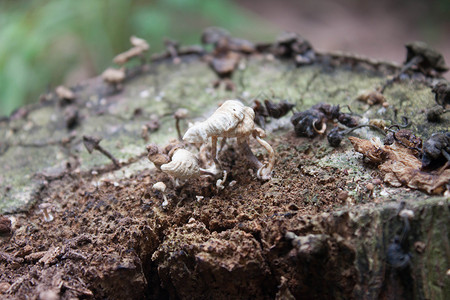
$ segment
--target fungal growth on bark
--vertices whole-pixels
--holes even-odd
[[[115,68],[108,68],[103,72],[101,76],[104,81],[105,82],[114,87],[115,90],[120,90],[122,86],[122,82],[126,79],[126,74],[124,68],[117,69]]]
[[[330,131],[327,135],[327,139],[329,143],[332,147],[338,147],[341,143],[345,136],[349,134],[355,130],[365,127],[368,127],[377,131],[384,135],[385,135],[385,132],[380,128],[376,126],[369,124],[363,124],[355,127],[344,130],[338,127],[335,127],[332,129]]]
[[[143,39],[139,38],[135,36],[131,36],[130,38],[130,42],[133,46],[133,47],[126,51],[117,55],[118,56],[114,57],[113,62],[121,66],[128,62],[130,60],[135,57],[139,57],[141,60],[141,62],[145,62],[144,53],[148,51],[150,47],[148,43]]]
[[[73,91],[70,89],[64,86],[60,85],[55,90],[55,92],[58,97],[61,101],[66,101],[64,102],[69,103],[71,102],[75,99],[75,95]]]
[[[154,189],[152,190],[158,191],[162,193],[163,199],[162,207],[166,207],[168,204],[168,199],[166,195],[166,185],[162,182],[158,182],[154,184],[152,188]]]
[[[227,90],[234,90],[235,86],[231,79],[235,70],[236,70],[241,59],[244,55],[252,53],[256,51],[256,48],[254,44],[246,40],[233,37],[224,29],[215,27],[211,27],[204,30],[201,40],[203,45],[213,45],[214,49],[211,54],[206,57],[206,59],[209,63],[210,68],[216,73],[218,79],[213,82],[213,86],[218,88],[223,82]]]
[[[284,32],[277,37],[277,41],[274,47],[274,52],[276,56],[287,58],[294,58],[297,66],[310,64],[314,62],[316,58],[315,52],[309,41],[308,41],[295,32]]]
[[[450,83],[442,81],[439,81],[433,86],[432,91],[435,95],[435,99],[436,103],[440,105],[444,108],[450,108]]]
[[[354,115],[347,113],[342,113],[339,105],[333,105],[326,103],[319,103],[304,111],[296,112],[291,118],[291,122],[294,126],[294,129],[297,136],[312,138],[318,135],[324,134],[326,132],[327,122],[335,120],[344,125],[351,128],[359,125],[359,120]]]
[[[182,149],[175,150],[171,160],[169,163],[161,165],[161,170],[166,173],[178,179],[184,180],[197,177],[201,174],[200,171],[200,167],[197,159],[194,154],[187,150]]]
[[[445,133],[436,133],[432,135],[429,139],[424,142],[422,152],[422,169],[436,169],[446,165],[448,166],[450,161],[450,131]]]
[[[268,118],[273,118],[278,119],[284,116],[288,113],[294,108],[295,104],[291,103],[286,100],[283,100],[277,103],[274,103],[266,99],[264,101],[264,105],[259,101],[255,99],[253,109],[255,113],[255,123],[264,129]]]
[[[212,149],[212,156],[216,166],[220,167],[220,163],[217,158],[217,141],[219,137],[224,138],[236,138],[238,144],[250,162],[258,169],[257,174],[258,178],[265,180],[270,179],[275,161],[275,155],[271,146],[261,138],[265,137],[265,132],[261,129],[256,127],[254,121],[255,114],[252,108],[244,106],[239,100],[227,100],[206,120],[189,128],[185,134],[183,140],[190,143],[206,143],[211,137]],[[250,136],[253,136],[259,144],[267,150],[269,154],[268,162],[264,164],[259,161],[252,152],[248,144]]]
[[[389,105],[385,97],[380,91],[376,90],[367,90],[362,92],[358,95],[357,100],[364,102],[371,106],[378,104],[382,105],[384,107],[390,106]]]
[[[170,162],[170,159],[168,155],[164,153],[162,153],[158,146],[155,144],[150,144],[146,146],[146,148],[148,152],[147,156],[150,161],[154,163],[154,164],[157,169],[161,169],[161,166]]]
[[[433,71],[438,73],[442,73],[448,71],[448,67],[445,62],[444,58],[441,53],[433,49],[424,42],[416,41],[405,45],[407,51],[407,55],[406,60],[403,67],[409,69],[415,66],[421,73],[427,74]]]

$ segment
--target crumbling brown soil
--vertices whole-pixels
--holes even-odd
[[[294,137],[292,132],[270,139],[278,154],[273,180],[266,182],[257,181],[255,174],[231,144],[220,156],[229,174],[224,190],[218,190],[213,183],[203,179],[195,179],[180,188],[174,188],[168,176],[154,169],[142,172],[129,179],[117,182],[105,181],[97,187],[98,177],[84,178],[68,175],[61,180],[52,182],[42,197],[52,206],[53,221],[46,223],[38,207],[16,218],[12,235],[3,236],[0,245],[0,293],[20,298],[33,295],[38,299],[52,293],[66,300],[73,297],[84,298],[137,299],[142,298],[204,298],[224,299],[237,297],[266,299],[275,298],[282,275],[292,293],[310,298],[325,299],[350,296],[356,281],[356,270],[351,266],[355,253],[351,246],[338,239],[315,234],[314,229],[307,221],[311,215],[324,213],[344,204],[346,199],[338,196],[349,184],[345,169],[322,168],[319,173],[304,172],[302,167],[314,164],[314,143]],[[296,249],[283,236],[288,230],[301,235],[311,234],[311,241],[317,244],[312,250]],[[150,188],[157,180],[168,183],[169,207],[161,208],[162,197]],[[335,252],[342,254],[349,259],[336,261]],[[333,289],[325,288],[324,281],[335,283]],[[197,201],[195,195],[204,195],[204,199]],[[236,185],[228,186],[235,179]]]

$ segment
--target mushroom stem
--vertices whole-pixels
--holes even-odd
[[[401,75],[415,65],[416,65],[422,62],[423,60],[424,59],[420,56],[415,56],[401,68],[400,72],[399,72],[393,76],[394,77],[390,79],[385,82],[382,87],[380,87],[378,91],[381,93],[383,93],[385,89],[393,83],[398,80]]]
[[[216,182],[216,186],[218,189],[219,190],[223,190],[225,188],[224,184],[227,178],[227,172],[225,171],[223,171],[223,177],[222,179],[218,179]]]
[[[354,130],[366,127],[368,127],[377,131],[381,134],[385,136],[386,136],[386,132],[380,128],[374,125],[370,124],[362,124],[357,126],[344,131],[344,132],[341,133],[344,135],[346,135],[354,131]]]
[[[175,116],[176,121],[175,123],[178,136],[178,138],[181,142],[182,138],[180,127],[180,118],[176,117]]]
[[[44,220],[47,222],[51,222],[53,220],[53,216],[50,214],[46,208],[43,209]]]
[[[41,208],[41,213],[43,214],[45,223],[46,222],[50,222],[53,221],[54,218],[52,214],[51,215],[50,206],[51,208],[50,204],[46,203],[43,203],[39,205],[40,210]]]
[[[175,111],[174,115],[173,115],[176,121],[175,123],[178,136],[179,140],[182,140],[182,138],[180,126],[180,120],[184,119],[186,118],[188,114],[188,110],[184,108],[180,108]]]
[[[109,152],[101,146],[100,145],[101,138],[93,136],[85,136],[87,135],[83,136],[83,142],[85,146],[89,153],[92,153],[93,150],[96,150],[103,154],[111,160],[114,164],[116,168],[120,168],[120,164],[118,160]]]
[[[217,143],[218,137],[216,136],[211,136],[211,151],[212,157],[214,162],[218,168],[222,169],[222,167],[217,157]]]
[[[162,192],[163,198],[163,200],[162,207],[166,207],[169,203],[168,202],[167,195],[166,197],[165,192]]]
[[[215,177],[219,174],[221,173],[221,169],[218,169],[215,165],[210,168],[206,169],[200,168],[200,171],[201,175],[206,175],[210,176]]]
[[[116,168],[120,168],[120,164],[118,160],[108,151],[99,145],[98,146],[96,149],[107,157],[112,161]]]
[[[274,166],[275,162],[275,154],[273,148],[265,141],[258,136],[255,136],[255,138],[259,144],[265,148],[268,152],[269,156],[269,160],[268,163],[263,166],[258,170],[257,175],[259,179],[266,180],[270,179]]]
[[[246,139],[241,139],[243,140],[238,140],[238,143],[240,148],[242,152],[252,165],[254,167],[258,169],[259,169],[265,166],[256,158],[248,144]]]

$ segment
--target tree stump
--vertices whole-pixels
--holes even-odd
[[[64,101],[52,93],[43,96],[40,104],[20,109],[0,123],[0,189],[2,196],[0,211],[4,216],[0,240],[0,293],[1,297],[45,299],[93,298],[124,299],[405,299],[446,299],[450,293],[449,199],[441,195],[431,195],[406,187],[393,187],[384,182],[379,170],[364,161],[346,139],[338,149],[329,146],[324,134],[312,139],[296,137],[288,116],[267,123],[268,140],[276,152],[277,160],[272,179],[266,182],[259,181],[254,171],[231,140],[218,155],[229,175],[222,191],[209,179],[194,179],[178,188],[146,158],[145,145],[150,142],[163,146],[177,136],[173,114],[179,108],[187,108],[190,116],[180,124],[185,131],[188,121],[205,120],[224,99],[239,99],[250,107],[255,99],[277,101],[285,99],[296,104],[296,110],[303,110],[321,102],[350,106],[353,112],[371,119],[380,119],[387,125],[401,122],[401,115],[412,120],[411,131],[424,139],[439,131],[448,130],[450,122],[447,116],[438,123],[428,123],[424,110],[436,104],[429,84],[433,79],[416,72],[407,72],[383,91],[390,106],[369,105],[355,99],[360,92],[380,86],[400,70],[401,66],[345,54],[317,53],[313,64],[298,66],[292,58],[280,58],[264,51],[242,55],[232,75],[234,90],[212,87],[217,78],[203,55],[192,54],[180,55],[177,59],[159,58],[146,65],[129,69],[122,89],[105,84],[101,78],[90,79],[72,88],[76,99]],[[102,137],[101,146],[119,160],[120,169],[98,151],[88,153],[83,144],[83,136]],[[405,221],[397,215],[403,207],[413,211],[402,245],[396,242],[405,231]],[[166,183],[169,205],[162,208],[162,194],[151,188],[158,180]],[[406,263],[400,266],[388,256],[395,250]],[[365,139],[377,135],[368,130],[360,130],[357,135]],[[260,159],[266,154],[263,150],[251,143]]]

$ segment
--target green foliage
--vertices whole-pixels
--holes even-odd
[[[185,44],[198,43],[201,30],[208,26],[218,26],[226,28],[236,35],[247,37],[252,33],[252,39],[268,38],[274,31],[262,33],[260,29],[262,24],[239,10],[230,2],[225,0],[165,0],[143,1],[106,0],[100,1],[78,0],[40,0],[32,1],[0,1],[0,115],[7,115],[23,104],[37,101],[39,94],[60,84],[73,84],[86,77],[97,75],[110,64],[114,55],[129,48],[129,36],[134,34],[149,41],[153,52],[162,50],[164,37],[171,37]]]

